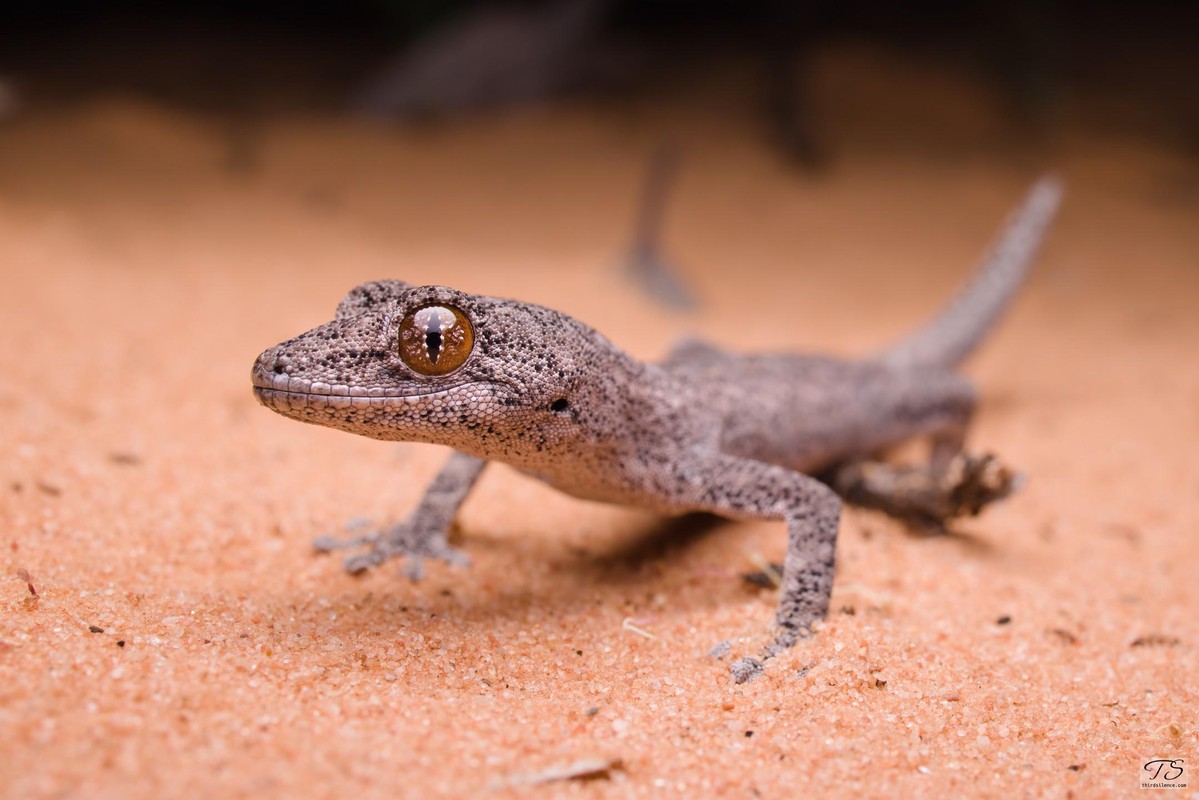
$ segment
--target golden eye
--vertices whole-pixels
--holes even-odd
[[[415,310],[404,317],[399,329],[399,355],[406,365],[419,374],[431,376],[445,375],[459,368],[468,359],[473,347],[473,329],[469,319],[461,310],[450,306],[431,305]]]

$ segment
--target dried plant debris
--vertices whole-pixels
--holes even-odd
[[[494,783],[492,788],[503,788],[517,786],[531,786],[564,781],[585,781],[611,778],[614,774],[623,770],[623,760],[618,758],[591,758],[578,760],[565,765],[552,767],[539,772],[513,775]]]
[[[142,457],[135,453],[126,451],[113,451],[108,454],[109,461],[114,464],[125,466],[139,466],[142,462]]]
[[[1178,646],[1181,641],[1179,638],[1163,634],[1154,633],[1143,636],[1137,638],[1131,643],[1130,647],[1153,647],[1164,646],[1169,647]]]
[[[40,597],[32,581],[32,578],[27,569],[19,568],[16,572],[16,576],[22,581],[26,582],[29,593],[34,597]]]
[[[1078,636],[1068,630],[1059,627],[1050,629],[1049,633],[1056,637],[1065,644],[1072,645],[1077,645],[1079,641]]]
[[[622,629],[631,632],[648,639],[655,640],[659,637],[641,626],[649,620],[627,617],[622,622]]]
[[[741,578],[746,584],[756,587],[770,589],[777,589],[782,584],[783,564],[779,562],[768,562],[763,559],[754,559],[756,565],[760,569],[740,574]]]

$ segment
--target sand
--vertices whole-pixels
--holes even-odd
[[[443,797],[541,793],[566,796],[1137,797],[1147,759],[1184,758],[1193,798],[1198,767],[1199,523],[1199,166],[1164,143],[1067,125],[1032,155],[991,130],[988,107],[923,118],[943,136],[929,140],[896,123],[889,138],[844,116],[836,168],[817,178],[784,168],[746,116],[710,114],[696,102],[665,110],[577,103],[432,131],[399,132],[314,116],[272,117],[236,138],[219,119],[130,97],[110,96],[19,115],[0,126],[0,410],[0,549],[0,794],[10,797]],[[818,635],[777,659],[757,682],[734,687],[712,646],[730,639],[734,657],[764,642],[775,598],[739,576],[783,552],[782,525],[741,523],[684,532],[642,512],[578,502],[495,465],[463,509],[457,540],[474,562],[466,572],[437,564],[415,585],[391,565],[355,580],[308,544],[360,517],[382,522],[403,517],[446,455],[436,447],[375,442],[291,422],[256,405],[248,370],[261,349],[328,319],[341,293],[362,280],[393,276],[553,305],[593,325],[639,357],[660,356],[681,334],[697,333],[733,347],[867,352],[912,326],[943,301],[1043,164],[1053,164],[1070,185],[1063,213],[1026,293],[968,370],[984,399],[971,440],[1028,473],[1027,490],[944,538],[922,538],[875,514],[848,510],[842,526],[833,613]],[[707,303],[691,317],[657,307],[622,279],[617,265],[646,153],[671,135],[683,141],[687,160],[669,223],[669,250]],[[601,774],[528,788],[514,785],[581,760]]]

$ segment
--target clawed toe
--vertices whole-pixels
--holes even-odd
[[[972,456],[962,454],[947,475],[947,494],[953,507],[953,516],[976,516],[986,505],[1005,498],[1021,487],[1024,482],[1023,476],[1006,466],[991,454]]]
[[[470,558],[462,551],[456,548],[445,546],[436,550],[436,552],[426,553],[427,557],[434,558],[441,560],[452,566],[465,568],[470,566]]]
[[[443,537],[416,537],[406,526],[391,530],[359,537],[343,538],[325,535],[317,538],[312,542],[314,550],[323,553],[363,546],[369,548],[363,552],[348,556],[343,561],[344,569],[351,574],[359,575],[393,558],[407,558],[403,571],[412,580],[419,580],[424,576],[426,559],[442,560],[456,567],[469,567],[470,560],[463,552],[446,544]]]
[[[335,537],[336,536],[324,535],[313,540],[312,545],[315,550],[323,553],[346,549],[360,545],[362,543],[360,539],[351,539]]]
[[[362,574],[371,568],[380,564],[385,560],[385,557],[376,550],[371,550],[366,552],[346,557],[343,561],[343,565],[346,571],[353,575],[357,575]]]
[[[320,536],[313,540],[312,545],[316,551],[324,553],[367,545],[375,545],[380,537],[376,534],[370,535],[344,538],[328,535]]]
[[[319,552],[329,552],[342,548],[342,541],[332,536],[326,535],[315,538],[312,543],[313,548]]]

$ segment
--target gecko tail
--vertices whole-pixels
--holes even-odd
[[[970,278],[953,299],[932,321],[873,357],[875,361],[897,369],[916,369],[924,367],[955,367],[971,353],[1000,317],[1022,284],[1059,206],[1064,191],[1062,181],[1050,174],[1038,180],[1029,191],[1021,205],[1014,211]]]

